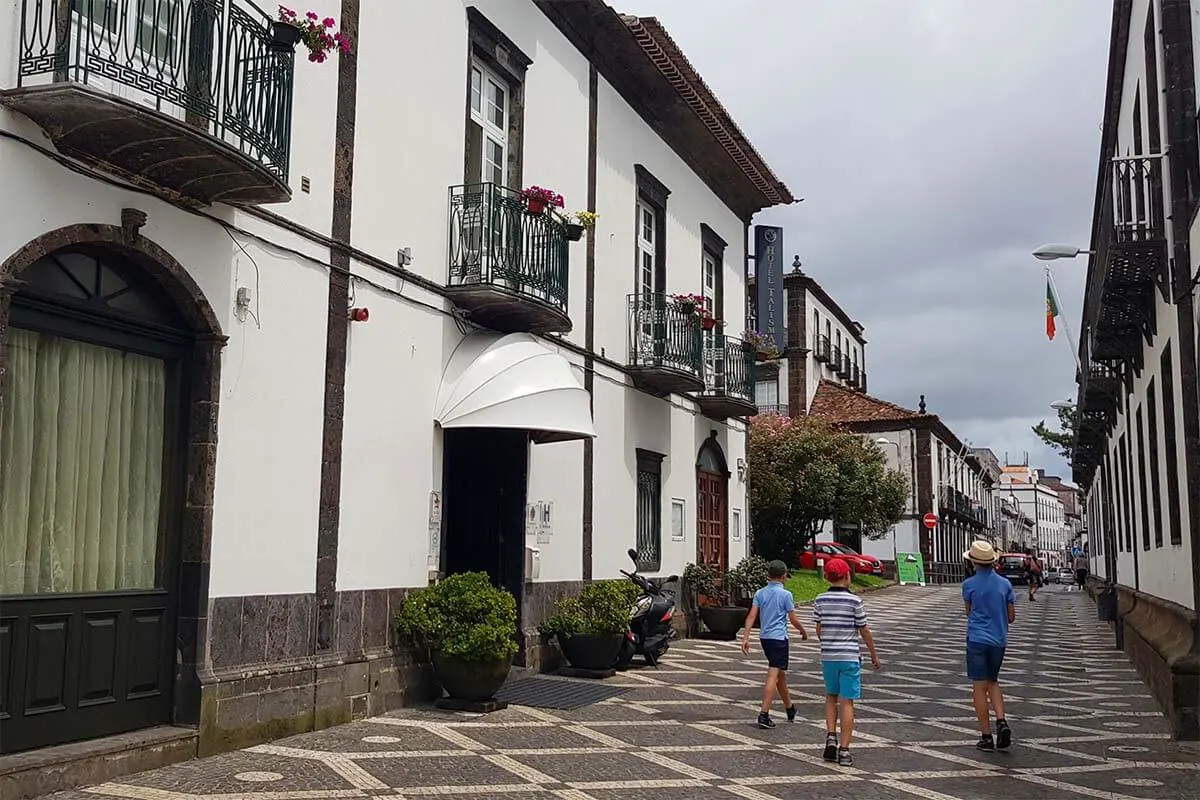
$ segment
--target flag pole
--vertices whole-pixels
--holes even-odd
[[[1049,266],[1044,268],[1048,284],[1054,296],[1055,304],[1059,312],[1059,316],[1062,320],[1063,329],[1068,339],[1075,362],[1081,376],[1083,373],[1082,365],[1079,357],[1078,346],[1075,340],[1062,308],[1060,297]]]

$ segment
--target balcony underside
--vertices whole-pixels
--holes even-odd
[[[758,409],[756,404],[752,401],[742,398],[721,393],[708,393],[695,396],[702,413],[707,417],[717,420],[723,420],[732,417],[748,417],[757,414]]]
[[[1166,284],[1168,257],[1166,241],[1162,237],[1136,241],[1117,241],[1110,244],[1108,254],[1108,267],[1104,282],[1105,297],[1111,292],[1124,293],[1129,289],[1146,290],[1155,286],[1165,290]]]
[[[1087,412],[1093,412],[1110,413],[1115,410],[1116,402],[1121,386],[1121,379],[1114,375],[1091,375],[1083,386],[1082,401],[1082,411]]]
[[[470,321],[500,332],[566,333],[571,331],[572,325],[569,315],[563,310],[549,303],[503,286],[484,283],[472,283],[446,286],[446,294],[457,306],[465,311]]]
[[[1104,298],[1095,331],[1092,357],[1099,361],[1128,361],[1137,359],[1142,355],[1143,342],[1147,342],[1153,337],[1155,326],[1152,289],[1149,285],[1137,288],[1130,287],[1120,291],[1107,292]]]
[[[40,125],[61,152],[152,190],[201,204],[222,203],[253,205],[284,202],[291,198],[289,185],[257,161],[209,134],[207,130],[139,104],[80,84],[63,82],[0,91],[0,103]]]
[[[697,373],[666,365],[643,364],[629,366],[628,371],[637,387],[653,394],[664,397],[670,394],[681,394],[698,392],[704,389],[704,381]]]

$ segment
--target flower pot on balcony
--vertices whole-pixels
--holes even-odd
[[[273,52],[294,52],[296,45],[300,42],[301,32],[296,26],[286,22],[276,21],[272,24],[272,35],[269,47]]]
[[[526,213],[532,216],[539,216],[544,214],[546,210],[546,202],[544,198],[535,196],[531,196],[526,199]]]
[[[579,241],[582,239],[585,228],[581,225],[573,223],[566,223],[564,226],[567,239],[571,241]]]
[[[717,325],[717,321],[715,318],[706,316],[701,319],[702,328],[706,331],[710,331],[715,329]]]

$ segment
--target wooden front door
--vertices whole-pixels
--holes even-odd
[[[6,342],[9,358],[0,423],[0,754],[132,731],[170,722],[173,708],[178,596],[178,521],[185,476],[180,458],[186,364],[190,336],[154,284],[134,267],[103,251],[57,251],[22,272],[23,287],[14,296]]]
[[[697,476],[697,563],[701,564],[718,565],[723,569],[727,568],[727,480],[725,476],[698,468]]]

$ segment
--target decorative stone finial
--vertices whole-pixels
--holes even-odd
[[[926,413],[926,407],[925,394],[920,395],[919,408],[919,413],[924,414]]]
[[[123,208],[121,212],[121,225],[124,237],[127,241],[132,242],[140,235],[139,230],[147,223],[147,215],[145,212],[135,208]]]

